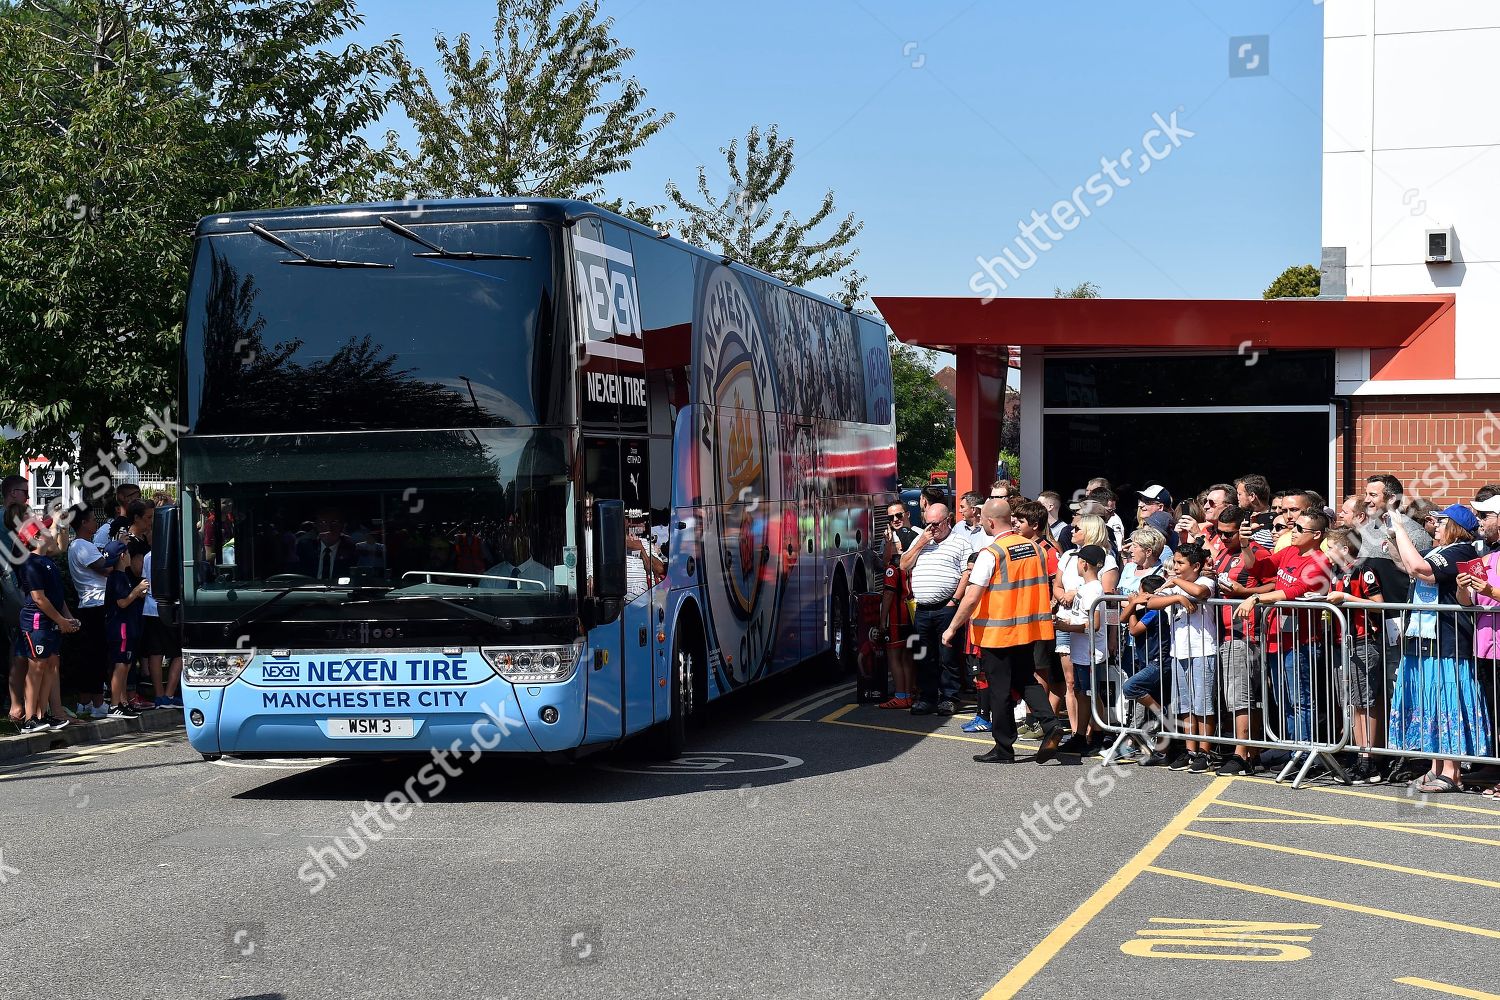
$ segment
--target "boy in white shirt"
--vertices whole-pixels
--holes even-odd
[[[1190,737],[1212,735],[1215,727],[1218,640],[1216,634],[1214,609],[1206,602],[1214,595],[1215,579],[1205,572],[1207,553],[1200,545],[1189,543],[1180,546],[1173,555],[1171,575],[1165,580],[1165,585],[1145,602],[1147,609],[1167,609],[1172,628],[1173,677],[1178,711],[1179,730],[1188,736],[1183,750],[1174,754],[1169,765],[1174,770],[1188,769],[1198,773],[1207,772],[1209,743]]]
[[[1064,667],[1072,670],[1079,718],[1070,719],[1075,735],[1057,749],[1062,753],[1081,753],[1090,746],[1088,733],[1092,726],[1091,698],[1092,670],[1105,661],[1107,648],[1103,629],[1102,614],[1097,606],[1105,591],[1098,575],[1108,556],[1100,545],[1085,545],[1077,551],[1077,565],[1082,582],[1076,589],[1074,599],[1066,610],[1060,609],[1055,616],[1055,627],[1061,637],[1066,632],[1068,657]]]

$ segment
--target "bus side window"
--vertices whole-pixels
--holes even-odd
[[[691,356],[695,257],[684,249],[638,233],[631,233],[631,241],[637,276],[649,405],[648,433],[653,436],[671,434],[677,412],[688,404],[690,397],[689,367]]]

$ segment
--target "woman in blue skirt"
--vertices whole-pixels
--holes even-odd
[[[1403,652],[1392,696],[1388,738],[1392,748],[1455,757],[1485,754],[1490,744],[1490,722],[1473,668],[1474,618],[1470,613],[1451,611],[1408,611]],[[1473,539],[1479,521],[1468,507],[1456,503],[1438,513],[1437,545],[1424,556],[1417,552],[1405,530],[1391,531],[1399,562],[1412,577],[1411,604],[1454,605],[1459,603],[1457,578],[1460,564],[1478,558]],[[1426,774],[1412,783],[1413,789],[1426,793],[1463,791],[1459,762],[1455,759],[1436,759]]]

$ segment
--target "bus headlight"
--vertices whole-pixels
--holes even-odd
[[[242,651],[184,651],[184,671],[186,682],[197,686],[220,687],[228,685],[238,678],[250,662],[253,654]]]
[[[565,681],[573,675],[584,643],[579,641],[568,644],[527,648],[481,647],[481,654],[501,678],[513,683],[548,683]]]

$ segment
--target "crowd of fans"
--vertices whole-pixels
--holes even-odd
[[[997,748],[975,760],[1011,764],[1017,736],[1041,740],[1038,763],[1060,754],[1102,752],[1110,762],[1231,775],[1255,774],[1270,766],[1313,773],[1327,754],[1356,783],[1405,782],[1424,793],[1462,791],[1474,757],[1496,757],[1497,666],[1500,662],[1500,485],[1485,486],[1468,502],[1437,506],[1408,498],[1396,477],[1377,474],[1335,507],[1310,489],[1273,490],[1262,475],[1213,485],[1180,504],[1158,483],[1133,493],[1136,526],[1127,535],[1116,492],[1102,478],[1089,482],[1066,507],[1054,491],[1027,500],[1001,479],[987,495],[964,493],[951,515],[938,489],[923,492],[920,527],[906,525],[906,508],[892,504],[885,542],[884,620],[893,692],[881,709],[954,716],[972,695],[977,707],[964,732],[992,732]],[[1124,737],[1096,726],[1095,715],[1128,730]]]
[[[4,565],[0,567],[0,585],[8,650],[8,716],[22,734],[60,730],[77,719],[136,718],[144,710],[181,708],[180,681],[182,661],[174,631],[164,626],[150,592],[151,538],[155,509],[171,499],[164,493],[147,502],[136,484],[122,484],[115,490],[113,515],[101,519],[85,504],[36,516],[29,504],[27,480],[15,475],[0,481],[4,502]],[[154,700],[139,696],[139,683],[148,677]]]

